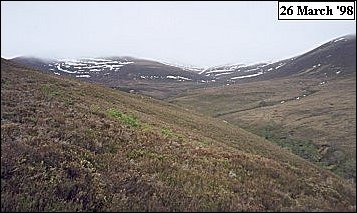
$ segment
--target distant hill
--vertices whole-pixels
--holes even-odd
[[[210,83],[215,83],[212,78],[200,75],[196,69],[175,66],[154,61],[129,57],[86,58],[78,59],[72,59],[52,60],[29,57],[18,57],[10,60],[57,75],[69,76],[90,82],[98,83],[113,88],[117,88],[123,91],[139,93],[161,99],[179,93],[188,89],[203,87]]]
[[[328,79],[339,78],[345,76],[355,75],[356,57],[356,35],[347,35],[342,37],[334,39],[315,49],[304,54],[291,58],[271,63],[260,63],[248,65],[238,63],[229,65],[217,66],[205,69],[173,65],[161,62],[130,57],[113,57],[70,59],[63,59],[59,60],[28,57],[18,57],[10,60],[59,75],[65,75],[96,83],[129,92],[130,91],[143,94],[157,98],[164,99],[192,89],[223,85],[288,77],[293,75],[300,76],[318,78],[322,81]]]
[[[259,63],[251,65],[237,64],[213,67],[208,69],[201,73],[206,76],[214,77],[216,80],[225,81],[229,83],[236,82],[247,82],[259,80],[265,80],[296,75],[308,77],[333,78],[344,76],[355,75],[356,59],[356,35],[347,35],[332,40],[302,55],[272,63]]]
[[[139,80],[168,81],[187,81],[200,82],[211,78],[203,77],[195,71],[189,69],[166,64],[155,61],[130,57],[114,57],[92,58],[50,60],[30,57],[18,57],[10,60],[13,61],[46,71],[52,72],[58,75],[67,75],[79,78],[86,78],[91,81],[103,83],[112,86],[117,86],[114,82],[121,80]]]
[[[293,75],[297,75],[307,77],[327,78],[329,79],[344,76],[350,76],[356,74],[356,35],[345,35],[347,36],[340,37],[330,41],[306,53],[295,58],[285,65],[280,69],[278,71],[265,76],[265,79]]]

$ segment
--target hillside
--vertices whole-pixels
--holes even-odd
[[[344,76],[354,76],[356,72],[356,35],[354,34],[352,35],[346,35],[332,40],[306,53],[294,58],[280,69],[276,72],[271,72],[263,77],[261,77],[265,80],[273,78],[282,77],[293,75],[310,78],[320,78],[318,79],[329,78],[329,79]]]
[[[277,71],[273,71],[239,83],[208,88],[193,90],[179,95],[169,101],[201,112],[207,115],[220,118],[262,136],[271,141],[281,146],[289,149],[294,153],[353,182],[356,180],[356,41],[355,36],[344,36],[343,38],[335,39],[315,49],[292,60]]]
[[[355,211],[356,201],[356,190],[344,180],[330,172],[324,170],[253,134],[214,118],[205,117],[187,109],[139,95],[120,92],[115,90],[65,77],[47,74],[1,59],[1,211],[185,211]]]
[[[235,83],[249,82],[261,80],[267,80],[293,76],[298,76],[308,78],[318,78],[322,79],[329,78],[335,78],[344,75],[354,75],[356,64],[355,55],[356,57],[356,35],[346,35],[332,40],[316,48],[301,55],[271,63],[258,63],[250,65],[238,64],[212,67],[200,73],[203,75],[214,78],[216,81],[225,82],[230,84]]]

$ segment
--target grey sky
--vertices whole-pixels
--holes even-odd
[[[7,58],[22,55],[63,58],[107,56],[130,56],[160,60],[171,63],[190,64],[204,67],[229,63],[249,63],[281,59],[300,54],[336,37],[356,32],[356,21],[277,21],[277,1],[269,2],[5,2],[1,1],[1,56]]]

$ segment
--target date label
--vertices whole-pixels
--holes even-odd
[[[290,2],[278,1],[278,19],[281,20],[355,20],[355,1],[347,2]]]

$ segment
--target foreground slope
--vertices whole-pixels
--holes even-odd
[[[330,172],[321,169],[281,148],[257,136],[217,119],[204,117],[186,109],[138,95],[124,93],[100,86],[35,71],[2,59],[1,64],[1,211],[122,211],[127,210],[192,211],[213,210],[217,211],[312,210],[330,210],[355,211],[355,190],[342,179]]]

